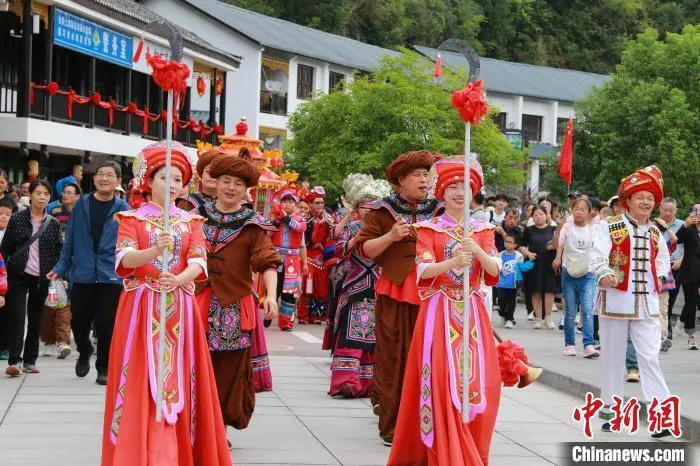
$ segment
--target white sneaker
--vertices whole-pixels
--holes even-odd
[[[47,357],[51,357],[56,355],[56,345],[54,344],[49,344],[43,343],[43,347],[42,356]]]
[[[534,319],[534,312],[530,312],[529,314],[528,312],[527,319],[529,321],[533,321]]]
[[[508,329],[512,329],[513,327],[513,322],[508,320],[507,322],[506,320],[504,327]]]
[[[544,325],[547,330],[552,330],[556,328],[557,327],[552,321],[550,318],[548,318],[544,320]]]
[[[533,329],[542,329],[542,325],[543,323],[542,319],[539,319],[535,320],[533,325]]]
[[[61,343],[56,345],[56,351],[58,359],[64,359],[69,355],[71,354],[71,350],[69,346],[63,343]]]

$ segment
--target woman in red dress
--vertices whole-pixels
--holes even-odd
[[[411,345],[404,381],[400,410],[389,465],[415,465],[476,466],[488,464],[489,449],[499,404],[501,379],[495,342],[481,283],[492,286],[498,282],[499,266],[494,240],[493,225],[475,220],[471,221],[469,235],[465,238],[462,219],[465,199],[463,162],[447,159],[435,163],[436,176],[435,197],[445,201],[446,212],[436,218],[417,224],[417,269],[421,306]],[[463,267],[468,265],[470,269],[470,334],[471,372],[469,382],[469,422],[462,422],[463,338]],[[479,193],[483,183],[482,170],[474,159],[471,163],[470,186],[472,193]]]
[[[193,297],[195,282],[207,278],[206,250],[202,230],[202,218],[171,205],[170,210],[170,233],[164,232],[163,204],[165,188],[165,142],[145,147],[133,164],[138,186],[150,194],[150,201],[135,210],[117,214],[119,229],[116,256],[117,273],[124,278],[124,290],[120,298],[110,355],[110,366],[119,370],[110,371],[108,380],[103,433],[102,466],[226,466],[231,465],[204,328]],[[166,370],[164,382],[163,421],[156,422],[156,389],[159,345],[160,293],[167,291],[166,352]],[[173,142],[171,176],[171,201],[191,177],[192,167],[185,148]],[[167,269],[163,270],[161,254],[166,247],[172,252]]]

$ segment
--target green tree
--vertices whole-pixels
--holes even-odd
[[[385,168],[398,154],[411,150],[425,149],[446,154],[461,154],[464,147],[464,125],[450,103],[451,92],[464,86],[467,76],[463,71],[455,72],[445,69],[440,84],[434,83],[432,76],[433,64],[414,53],[405,50],[402,56],[394,58],[387,57],[371,77],[359,76],[346,86],[346,92],[333,92],[327,95],[320,95],[299,107],[291,117],[289,125],[294,137],[288,141],[285,150],[289,167],[311,177],[316,183],[323,184],[332,195],[340,194],[342,179],[351,172],[361,172],[383,177]],[[496,189],[513,189],[521,186],[524,180],[523,159],[511,147],[490,118],[486,118],[472,130],[472,150],[478,152],[485,172],[487,186]]]
[[[575,141],[574,176],[583,186],[596,188],[600,194],[613,195],[617,189],[620,179],[641,166],[657,164],[664,174],[666,192],[687,205],[700,197],[700,186],[697,182],[697,174],[700,170],[700,141],[697,137],[700,132],[700,81],[696,77],[700,68],[700,28],[686,25],[681,34],[668,33],[662,41],[657,30],[649,29],[628,45],[622,56],[622,61],[612,80],[577,105],[578,125]]]
[[[467,40],[479,52],[491,58],[602,73],[610,73],[620,61],[622,52],[627,42],[650,26],[660,31],[661,35],[680,32],[684,25],[700,23],[700,0],[690,0],[419,0],[224,0],[241,7],[382,47],[423,45],[435,47],[448,37]]]

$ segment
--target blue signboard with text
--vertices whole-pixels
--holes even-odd
[[[120,33],[56,8],[54,22],[54,43],[61,46],[128,68],[132,68],[133,44],[132,37]]]

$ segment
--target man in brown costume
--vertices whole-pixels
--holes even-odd
[[[260,174],[251,162],[243,157],[230,155],[218,155],[210,165],[210,175],[217,180],[216,200],[199,206],[197,212],[207,220],[203,228],[207,244],[207,266],[209,274],[208,280],[197,288],[197,298],[207,330],[207,336],[221,409],[225,423],[237,429],[246,429],[253,412],[255,403],[255,391],[250,353],[251,333],[256,325],[256,304],[253,293],[252,272],[261,273],[266,289],[266,295],[263,305],[268,320],[277,316],[276,288],[277,270],[282,261],[271,242],[268,232],[275,231],[273,225],[254,211],[242,206],[247,187],[256,185]]]
[[[363,226],[356,238],[356,248],[381,266],[382,272],[375,288],[377,294],[375,307],[376,321],[376,337],[373,403],[376,411],[378,403],[380,435],[387,446],[391,446],[400,402],[404,372],[420,302],[416,281],[415,270],[416,233],[412,224],[432,218],[441,211],[441,205],[436,199],[426,199],[428,188],[428,171],[439,156],[426,151],[413,151],[401,155],[386,168],[386,176],[398,192],[371,205]]]

